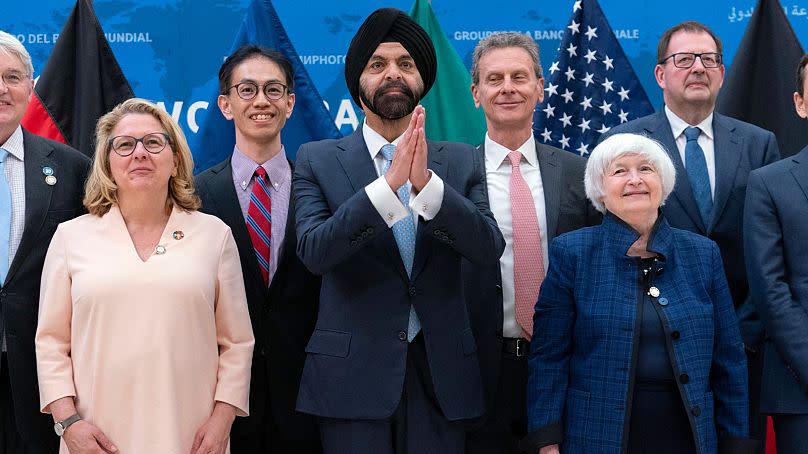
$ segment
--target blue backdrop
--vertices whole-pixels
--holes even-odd
[[[162,104],[190,135],[195,135],[208,107],[208,96],[215,87],[217,71],[232,44],[250,0],[94,0],[94,7],[118,60],[136,95]],[[413,0],[390,0],[384,3],[367,0],[336,1],[330,0],[275,0],[274,5],[296,49],[324,100],[335,123],[344,135],[353,131],[361,118],[359,110],[352,104],[343,79],[343,55],[358,26],[370,12],[380,6],[393,6],[409,12]],[[659,0],[601,0],[600,4],[654,105],[661,106],[661,93],[653,78],[657,39],[667,27],[688,19],[699,21],[711,27],[723,39],[725,62],[730,64],[742,37],[755,4],[755,0],[678,0],[674,2]],[[462,0],[432,0],[432,6],[446,34],[469,67],[473,47],[487,33],[494,31],[518,31],[531,34],[539,45],[545,71],[555,59],[559,43],[571,12],[572,1],[542,0],[498,0],[493,8],[490,2]],[[74,0],[38,0],[27,2],[2,0],[0,6],[0,29],[18,36],[33,56],[36,75],[41,70],[66,19],[75,4]],[[801,42],[808,43],[808,0],[795,0],[782,4]]]

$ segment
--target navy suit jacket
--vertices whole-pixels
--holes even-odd
[[[583,182],[586,160],[575,154],[542,144],[536,141],[536,150],[543,188],[547,226],[547,237],[548,245],[558,235],[583,227],[600,224],[601,216],[586,197]],[[463,265],[465,292],[471,315],[472,326],[477,343],[487,403],[490,410],[496,401],[502,352],[503,324],[502,282],[499,261],[499,257],[490,256],[484,266],[478,266],[464,260]],[[485,161],[485,149],[483,144],[478,149],[480,160]]]
[[[713,216],[709,225],[705,225],[701,219],[685,168],[683,164],[664,109],[660,111],[613,128],[606,136],[618,133],[636,133],[645,135],[659,141],[667,151],[676,169],[676,184],[664,207],[665,215],[671,226],[707,236],[718,244],[732,297],[741,322],[741,330],[745,343],[755,349],[762,339],[762,329],[750,304],[747,304],[748,286],[743,251],[743,213],[748,175],[750,171],[779,160],[779,150],[773,133],[750,124],[714,112],[713,121],[715,161],[715,183]]]
[[[559,236],[550,246],[550,268],[542,286],[534,317],[534,335],[530,347],[528,391],[528,429],[535,437],[562,443],[563,453],[624,453],[631,402],[629,398],[635,373],[639,336],[638,302],[646,288],[639,285],[640,274],[638,260],[625,254],[640,235],[616,216],[608,213],[600,226],[585,228]],[[648,241],[648,249],[664,256],[664,270],[653,283],[661,292],[659,312],[674,373],[691,426],[699,454],[718,452],[718,438],[745,439],[748,435],[748,404],[746,360],[718,250],[714,242],[690,232],[673,228],[662,217]],[[747,442],[732,440],[731,444]]]
[[[72,147],[37,136],[23,129],[25,188],[25,225],[19,246],[0,291],[0,308],[5,326],[10,381],[17,425],[21,438],[28,443],[51,443],[55,447],[58,441],[53,431],[52,418],[39,412],[40,407],[34,339],[37,325],[42,266],[52,237],[59,223],[73,218],[85,212],[82,201],[84,196],[84,185],[90,166],[90,160]],[[43,173],[43,167],[51,167],[57,180],[55,185],[46,185]]]
[[[761,410],[770,413],[808,413],[808,146],[796,155],[752,172],[749,179],[744,220],[746,258],[750,283],[751,300],[758,310],[767,332],[761,395]]]
[[[435,393],[442,412],[450,420],[479,417],[485,410],[475,342],[462,289],[461,256],[478,264],[502,253],[505,244],[488,206],[485,191],[484,169],[478,154],[468,145],[445,142],[428,142],[428,167],[445,182],[441,209],[430,222],[419,218],[412,276],[408,277],[391,230],[368,199],[365,187],[378,177],[360,130],[348,137],[305,144],[298,150],[294,181],[299,256],[309,269],[323,277],[318,322],[309,344],[298,401],[298,410],[326,417],[348,419],[382,419],[390,416],[397,408],[402,393],[408,346],[406,338],[410,305],[414,305],[420,320]]]
[[[317,438],[318,429],[312,417],[295,412],[295,402],[305,357],[304,349],[313,329],[319,300],[320,278],[309,272],[296,256],[295,219],[291,196],[283,244],[280,248],[277,268],[269,287],[265,286],[234,186],[231,161],[230,158],[197,175],[196,183],[203,205],[200,211],[217,216],[231,228],[239,253],[246,291],[248,308],[256,341],[250,385],[250,417],[236,419],[233,426],[234,438],[243,429],[249,431],[252,425],[263,425],[267,408],[271,408],[273,422],[282,436],[289,441]]]

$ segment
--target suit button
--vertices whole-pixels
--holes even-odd
[[[415,296],[416,294],[416,289],[414,286],[409,288],[409,295],[411,296]]]
[[[407,333],[404,331],[399,331],[398,334],[398,339],[401,341],[406,341],[407,339]]]
[[[679,379],[682,384],[686,384],[689,382],[689,378],[688,374],[685,373],[680,375]]]
[[[697,417],[700,416],[701,412],[700,408],[698,406],[694,406],[693,408],[692,406],[691,413],[692,415]]]
[[[268,349],[266,347],[262,347],[260,352],[262,356],[266,357],[269,356],[268,353]]]
[[[372,227],[368,227],[366,231],[367,231],[368,234],[373,234],[374,232],[374,228]]]
[[[680,332],[678,331],[673,331],[671,334],[671,338],[674,340],[678,340],[680,337]]]
[[[501,295],[502,293],[502,286],[498,284],[497,286],[496,284],[496,293]]]

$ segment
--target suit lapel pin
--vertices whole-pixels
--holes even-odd
[[[54,170],[52,167],[48,166],[43,166],[42,171],[43,175],[45,175],[45,183],[50,186],[52,186],[56,184],[57,180],[55,176],[54,175]]]
[[[651,297],[655,297],[653,298],[659,297],[660,293],[660,291],[657,287],[653,286],[651,287],[650,288],[648,293]]]
[[[184,238],[184,232],[180,230],[179,230],[172,232],[172,237],[176,240],[180,240]]]
[[[158,244],[155,249],[155,253],[158,255],[162,255],[165,254],[166,250],[166,248],[164,245],[160,244]]]

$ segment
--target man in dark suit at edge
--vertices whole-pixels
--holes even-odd
[[[10,34],[0,31],[0,170],[0,279],[0,330],[2,346],[2,361],[0,365],[0,453],[15,454],[52,454],[57,452],[59,440],[50,417],[40,412],[34,339],[37,322],[42,267],[49,244],[58,224],[83,213],[84,184],[91,160],[73,148],[32,134],[21,128],[20,123],[33,93],[33,68],[30,56],[22,44]]]
[[[324,276],[317,325],[308,345],[297,409],[322,417],[321,430],[325,453],[378,454],[463,453],[468,422],[484,414],[484,403],[476,346],[462,289],[461,257],[479,264],[502,253],[504,241],[488,208],[481,156],[466,144],[426,141],[424,133],[425,110],[417,104],[435,82],[437,61],[433,44],[424,30],[401,10],[387,8],[374,11],[358,29],[346,55],[346,83],[356,103],[367,115],[362,128],[348,137],[304,144],[298,153],[294,182],[299,256],[311,270]]]
[[[717,95],[723,82],[722,41],[705,25],[690,20],[669,28],[660,39],[657,51],[658,62],[654,71],[657,82],[663,91],[664,108],[658,112],[613,128],[603,138],[612,134],[629,132],[643,134],[657,140],[665,147],[676,167],[677,180],[673,193],[662,210],[671,226],[696,232],[708,237],[718,243],[748,357],[750,402],[750,437],[765,441],[765,419],[759,415],[759,403],[761,356],[758,352],[762,341],[762,326],[752,304],[748,302],[748,284],[743,252],[743,214],[747,180],[751,171],[779,159],[779,150],[773,133],[750,124],[714,112]]]
[[[231,433],[232,454],[285,453],[321,453],[316,422],[311,416],[296,412],[294,407],[304,360],[304,348],[313,328],[319,296],[320,279],[309,272],[297,257],[294,212],[291,206],[292,167],[281,141],[281,131],[293,111],[295,102],[293,69],[287,58],[279,52],[254,46],[242,46],[226,59],[219,72],[220,95],[218,105],[223,115],[234,123],[236,140],[234,150],[229,158],[198,175],[196,183],[203,204],[202,211],[217,216],[229,225],[238,247],[256,345],[254,353],[250,389],[250,417],[235,419]]]
[[[488,412],[484,426],[468,435],[467,453],[520,453],[517,444],[527,433],[526,395],[529,340],[532,335],[533,310],[548,263],[548,245],[553,238],[565,232],[600,223],[601,217],[585,196],[583,178],[586,161],[581,157],[537,142],[532,134],[533,111],[543,98],[543,80],[538,47],[532,39],[520,33],[495,33],[480,42],[474,52],[472,68],[472,92],[475,102],[485,113],[488,130],[483,144],[477,152],[485,162],[488,202],[507,243],[502,258],[491,257],[483,268],[464,262],[465,293],[469,304],[486,393]]]

